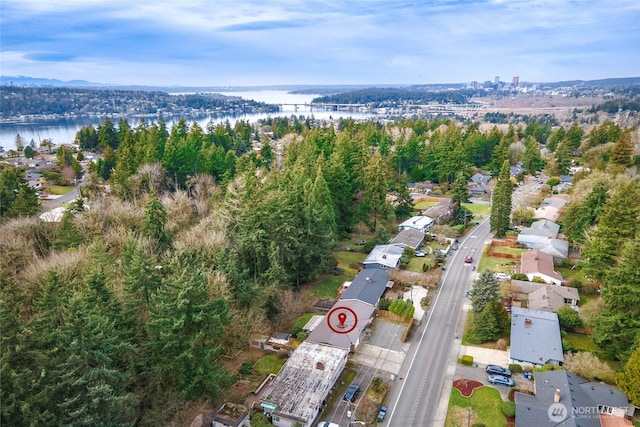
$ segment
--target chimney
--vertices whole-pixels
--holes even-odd
[[[554,397],[554,403],[556,403],[560,402],[560,390],[558,389],[556,389]]]
[[[321,362],[317,362],[316,365],[316,369],[319,370],[323,371],[325,368],[323,363]]]
[[[527,326],[531,324],[532,324],[532,320],[528,318],[526,318],[525,321],[525,326]]]

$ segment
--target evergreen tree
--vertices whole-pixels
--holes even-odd
[[[153,239],[161,245],[164,245],[168,243],[168,237],[165,232],[165,227],[167,220],[167,214],[166,210],[160,201],[156,193],[152,192],[149,197],[145,210],[142,227],[142,234],[147,237]]]
[[[363,176],[364,180],[364,206],[366,206],[367,210],[373,218],[373,228],[377,229],[378,220],[387,216],[389,206],[386,202],[386,195],[388,188],[387,178],[388,174],[382,157],[379,153],[375,153],[371,158],[369,163],[364,170]]]
[[[24,172],[12,166],[0,165],[0,218],[5,217],[10,217],[29,216],[38,212],[40,207],[39,202],[34,190],[27,183]]]
[[[632,353],[627,362],[626,362],[622,371],[616,375],[616,385],[625,393],[628,398],[630,403],[635,406],[640,406],[640,345],[638,345]]]
[[[153,354],[154,376],[166,383],[177,387],[184,399],[191,399],[202,396],[215,400],[223,388],[230,385],[229,377],[222,366],[217,362],[225,326],[229,322],[227,305],[222,298],[210,298],[208,288],[208,281],[197,260],[185,252],[175,255],[167,269],[172,273],[164,279],[161,287],[151,298],[151,308],[148,326],[151,337],[151,347]]]
[[[585,239],[585,231],[591,226],[597,224],[601,212],[610,195],[608,193],[609,189],[608,184],[604,181],[598,181],[593,187],[587,198],[580,203],[571,203],[566,210],[563,221],[563,225],[565,229],[565,233],[571,242],[584,243]]]
[[[540,170],[542,168],[543,162],[540,155],[540,151],[534,138],[528,138],[525,146],[525,150],[522,161],[525,171],[531,175],[535,175],[536,171]]]
[[[458,172],[455,180],[452,186],[451,193],[451,200],[459,206],[469,201],[469,192],[467,186],[467,181],[466,177],[463,172]]]
[[[68,209],[64,214],[58,227],[55,232],[55,239],[53,243],[53,248],[57,250],[73,248],[80,246],[85,240],[82,234],[75,225],[73,219],[73,215]]]
[[[493,341],[497,340],[500,336],[500,329],[495,311],[488,306],[476,315],[475,325],[476,325],[475,331],[476,335],[482,342]]]
[[[510,169],[508,160],[504,160],[502,168],[493,195],[491,209],[490,223],[491,231],[495,233],[497,237],[503,237],[509,227],[512,203],[511,198],[512,197],[513,185],[510,179]]]
[[[624,168],[631,166],[633,163],[632,157],[634,149],[634,145],[631,136],[631,130],[626,128],[622,133],[617,141],[612,148],[610,158],[610,163],[615,166],[620,166]]]
[[[489,269],[487,269],[481,272],[475,281],[471,290],[470,289],[469,297],[472,303],[474,313],[480,313],[493,301],[499,301],[499,284],[497,280]]]
[[[640,342],[640,236],[629,241],[623,246],[617,266],[613,267],[606,276],[602,296],[604,307],[599,316],[595,319],[594,342],[609,358],[615,358],[623,361],[628,359],[636,345]]]
[[[597,227],[591,234],[583,250],[583,258],[590,261],[584,265],[585,271],[599,282],[603,280],[611,267],[616,265],[616,258],[620,252],[620,249],[625,242],[634,238],[640,233],[640,193],[640,181],[633,179],[620,183],[615,193],[607,201],[603,207]]]

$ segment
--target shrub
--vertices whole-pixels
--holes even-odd
[[[297,340],[303,341],[307,338],[307,334],[303,331],[300,331],[295,335]]]
[[[242,375],[249,375],[251,372],[251,370],[253,363],[251,360],[248,360],[243,363],[239,369],[239,373]]]
[[[298,326],[297,326],[293,328],[291,332],[291,336],[297,336],[297,334],[303,331],[302,327]]]
[[[521,365],[519,364],[511,364],[510,363],[509,368],[513,373],[523,373],[523,369]]]
[[[502,406],[502,410],[505,416],[510,417],[514,417],[516,412],[515,402],[508,400],[503,402]]]
[[[578,375],[590,380],[598,378],[607,383],[614,383],[614,372],[609,365],[601,360],[593,354],[588,352],[578,352],[576,353],[567,353],[564,359],[564,367],[568,370]]]
[[[528,281],[529,280],[527,276],[525,274],[521,273],[515,273],[511,275],[511,279],[514,280]]]
[[[381,298],[378,305],[379,309],[384,311],[388,311],[391,301],[387,298]]]
[[[467,355],[463,355],[461,358],[461,364],[469,366],[473,365],[473,356]]]
[[[474,345],[482,344],[482,340],[477,336],[475,329],[471,329],[467,331],[465,339],[467,343]]]

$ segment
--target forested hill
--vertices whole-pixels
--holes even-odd
[[[177,113],[203,113],[214,112],[222,114],[243,112],[243,113],[279,112],[279,107],[237,97],[230,97],[219,94],[190,94],[174,95],[159,91],[141,91],[110,89],[75,88],[63,87],[24,87],[7,85],[0,87],[2,102],[0,106],[0,119],[11,119],[21,116],[63,114],[75,116],[96,115],[155,115],[162,113],[168,116]]]
[[[467,103],[471,97],[482,92],[478,90],[461,90],[436,92],[422,88],[413,88],[371,88],[314,98],[312,102],[317,103],[354,104],[368,104],[374,107],[379,107],[394,103],[408,102],[420,104],[425,104],[430,102],[460,104]]]

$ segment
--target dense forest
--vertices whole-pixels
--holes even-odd
[[[63,87],[28,87],[5,85],[0,87],[1,100],[0,118],[7,119],[27,115],[63,115],[80,116],[84,115],[101,116],[106,114],[119,116],[142,115],[156,116],[160,111],[165,115],[187,111],[225,113],[242,113],[279,112],[279,107],[237,97],[230,97],[217,94],[189,94],[173,95],[158,91],[141,91],[110,89],[73,88]]]
[[[509,171],[505,166],[521,163],[527,175],[544,169],[551,178],[565,174],[576,164],[590,168],[575,175],[573,196],[562,225],[574,245],[583,251],[583,261],[576,266],[589,271],[590,285],[602,289],[603,303],[593,320],[595,342],[608,356],[625,361],[640,341],[640,199],[638,132],[608,121],[586,130],[577,123],[566,128],[543,121],[482,131],[479,123],[460,124],[449,120],[406,119],[390,123],[341,121],[331,126],[294,117],[269,119],[252,126],[246,122],[212,125],[206,129],[183,120],[168,130],[161,119],[132,129],[124,119],[84,129],[77,134],[78,145],[99,155],[86,174],[82,188],[84,200],[73,204],[59,223],[44,222],[33,216],[35,196],[28,191],[23,173],[4,164],[0,173],[0,223],[1,417],[2,425],[145,426],[164,424],[183,403],[202,397],[216,403],[234,380],[220,360],[246,348],[252,335],[291,327],[297,292],[306,284],[332,269],[335,246],[358,226],[382,236],[413,211],[405,183],[412,181],[434,181],[436,194],[448,194],[476,170]],[[56,166],[63,168],[74,162],[74,154],[61,147]],[[386,202],[389,191],[398,196],[395,206]]]

